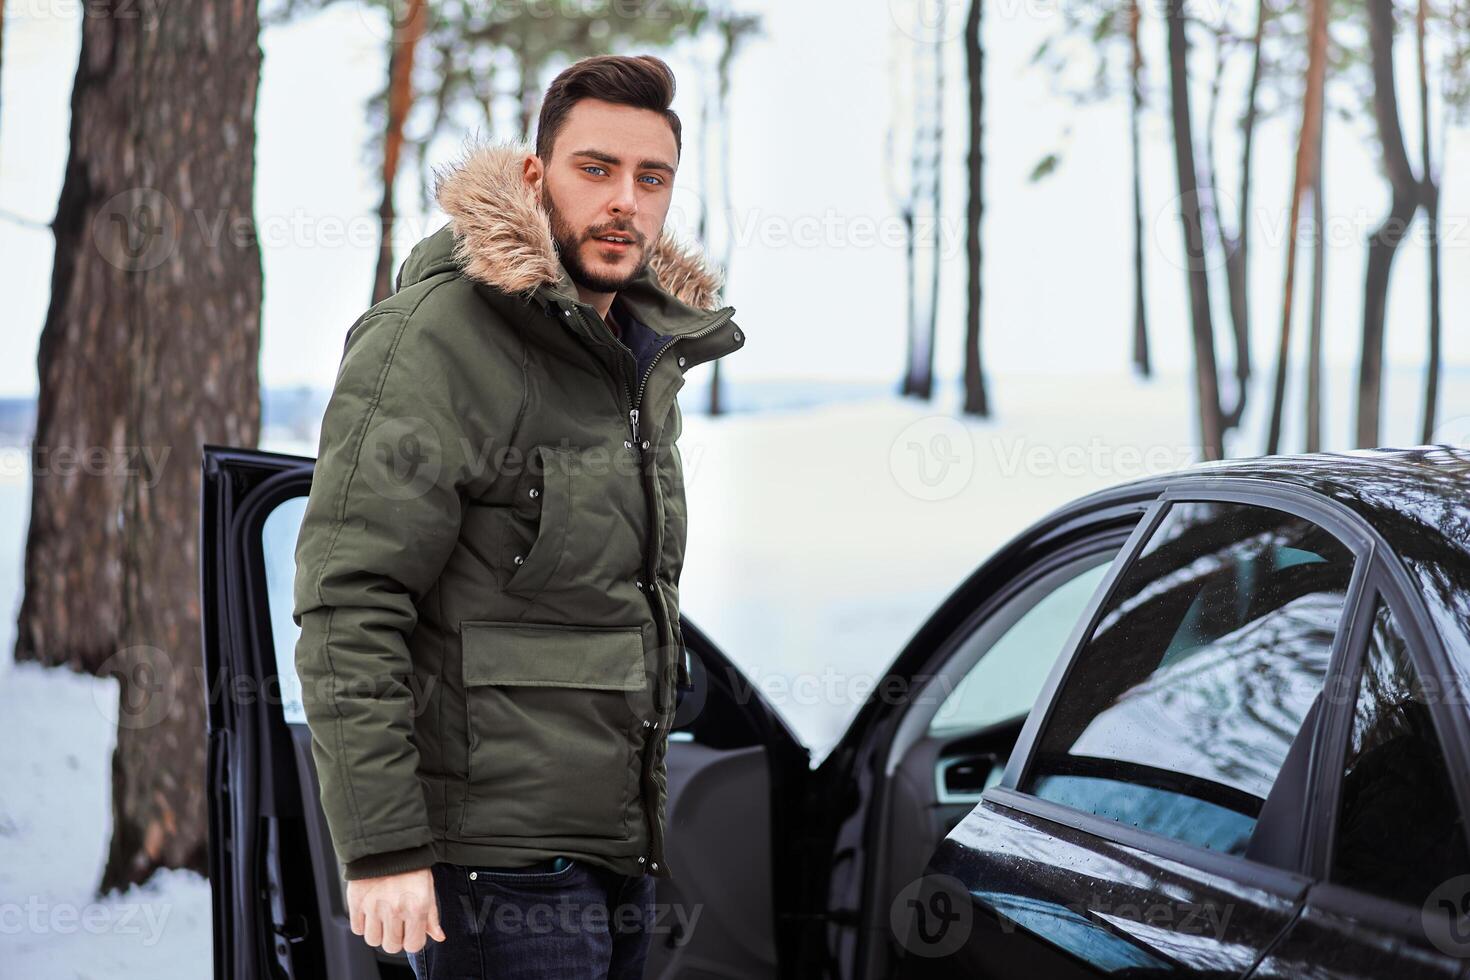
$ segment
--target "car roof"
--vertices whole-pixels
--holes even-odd
[[[1189,480],[1223,477],[1256,479],[1303,488],[1337,501],[1360,515],[1396,549],[1412,546],[1418,534],[1431,529],[1446,537],[1446,543],[1470,558],[1470,450],[1444,446],[1411,447],[1268,456],[1198,463],[1172,476]]]

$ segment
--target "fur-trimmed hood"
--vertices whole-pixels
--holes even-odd
[[[524,143],[477,144],[468,147],[460,160],[434,171],[436,200],[450,219],[448,227],[454,240],[450,257],[467,278],[512,294],[528,295],[538,288],[564,282],[566,275],[557,255],[547,214],[523,179],[522,165],[533,149]],[[720,280],[697,248],[682,244],[665,228],[653,249],[649,267],[659,286],[682,303],[697,310],[714,310],[719,300]],[[421,278],[430,270],[416,267],[412,256],[400,274],[400,287]]]

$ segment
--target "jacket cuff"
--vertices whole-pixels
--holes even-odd
[[[437,860],[432,843],[410,848],[367,855],[343,864],[343,875],[345,880],[350,880],[396,874],[430,867]]]

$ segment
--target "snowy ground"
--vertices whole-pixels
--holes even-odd
[[[1125,376],[1101,377],[1007,377],[994,383],[1001,414],[994,422],[955,422],[952,400],[926,405],[890,398],[710,419],[696,413],[697,379],[686,388],[684,454],[691,525],[683,588],[685,610],[760,684],[819,758],[831,746],[867,689],[930,610],[989,553],[1037,517],[1089,490],[1186,464],[1194,458],[1188,390],[1182,377],[1142,385]],[[208,882],[192,873],[162,873],[145,887],[100,901],[92,895],[106,852],[116,682],[10,662],[28,495],[22,449],[10,448],[0,469],[0,689],[0,768],[9,778],[0,798],[0,976],[59,978],[147,977],[151,980],[209,976],[211,939]],[[1385,442],[1412,443],[1412,385],[1390,382]],[[1470,379],[1461,372],[1448,379],[1442,414],[1461,439],[1470,433]],[[268,436],[264,448],[311,453],[315,446]],[[1347,405],[1330,404],[1330,421],[1348,419]]]

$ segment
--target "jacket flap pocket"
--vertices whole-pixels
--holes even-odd
[[[466,686],[497,685],[564,687],[632,691],[644,689],[646,682],[641,628],[637,626],[617,627],[597,627],[511,622],[466,621],[461,623],[463,679]]]

